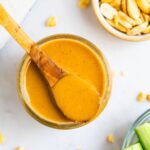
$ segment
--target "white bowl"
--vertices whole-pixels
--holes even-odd
[[[121,32],[110,25],[109,24],[103,16],[100,11],[100,9],[99,0],[92,0],[92,2],[93,8],[98,20],[100,23],[104,28],[105,29],[110,33],[115,36],[121,39],[129,41],[142,41],[150,39],[150,32],[149,34],[139,35],[134,36],[130,36],[126,34]]]

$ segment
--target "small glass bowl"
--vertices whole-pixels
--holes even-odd
[[[129,130],[126,135],[123,143],[122,150],[128,147],[133,144],[135,144],[138,140],[135,133],[134,129],[139,126],[142,125],[142,124],[150,121],[150,109],[149,109],[141,115],[133,124]]]
[[[22,84],[22,80],[25,69],[25,65],[30,59],[31,58],[27,55],[25,55],[22,60],[17,74],[17,91],[20,99],[25,109],[29,114],[31,116],[36,120],[41,123],[49,127],[55,128],[58,129],[71,129],[80,127],[90,122],[91,121],[84,123],[79,123],[71,122],[67,123],[59,122],[55,122],[52,120],[48,120],[36,112],[35,111],[28,103],[26,94]],[[97,55],[102,62],[106,75],[106,86],[104,94],[102,97],[101,104],[101,108],[98,114],[98,115],[103,111],[106,106],[110,96],[112,87],[112,78],[110,69],[106,59],[105,58],[101,51],[93,44],[89,41],[81,37],[75,35],[65,34],[56,34],[58,35],[53,35],[45,38],[37,42],[38,45],[41,45],[49,41],[57,39],[71,39],[82,42],[83,43],[92,49]]]

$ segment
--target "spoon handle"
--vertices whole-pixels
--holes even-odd
[[[0,5],[0,23],[12,36],[25,50],[29,53],[31,47],[34,43],[29,37],[20,27],[11,17],[7,12],[3,6],[2,5],[1,3]]]
[[[31,58],[35,63],[43,74],[46,79],[50,85],[52,87],[58,80],[62,78],[65,74],[62,69],[57,66],[41,49],[35,42],[31,39],[30,38],[21,28],[8,13],[2,5],[0,3],[0,23],[10,34],[26,51],[31,57]]]

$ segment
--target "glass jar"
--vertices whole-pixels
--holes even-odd
[[[26,54],[23,58],[20,64],[17,77],[17,89],[19,97],[24,107],[29,114],[35,119],[39,122],[45,125],[53,128],[62,129],[70,129],[80,127],[90,122],[83,123],[69,122],[66,123],[62,122],[54,122],[53,120],[49,120],[45,119],[42,115],[38,114],[37,112],[33,110],[29,103],[27,99],[28,99],[27,95],[25,94],[25,90],[23,86],[23,75],[25,71],[27,62],[30,61],[30,57]],[[106,105],[109,99],[111,91],[112,86],[112,82],[110,69],[108,64],[105,58],[102,53],[97,47],[87,40],[78,36],[67,34],[57,34],[59,35],[54,35],[47,37],[43,39],[38,42],[37,41],[38,45],[42,45],[47,42],[52,40],[61,39],[71,39],[76,40],[86,45],[92,49],[97,55],[102,62],[102,64],[103,64],[106,76],[106,86],[101,102],[101,109],[99,113],[99,114],[102,112]]]

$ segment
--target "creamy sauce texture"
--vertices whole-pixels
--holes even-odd
[[[42,48],[51,58],[57,65],[70,74],[73,74],[83,79],[93,86],[95,90],[99,93],[99,97],[103,96],[106,86],[106,77],[104,67],[102,62],[98,57],[96,53],[92,51],[89,47],[82,43],[75,40],[65,39],[61,39],[57,40],[53,40],[46,43],[41,46]],[[31,105],[34,110],[42,117],[55,122],[68,122],[69,120],[64,117],[60,112],[51,99],[49,92],[49,90],[46,83],[38,69],[32,62],[28,62],[28,67],[26,72],[24,76],[26,80],[26,88],[30,102]]]

